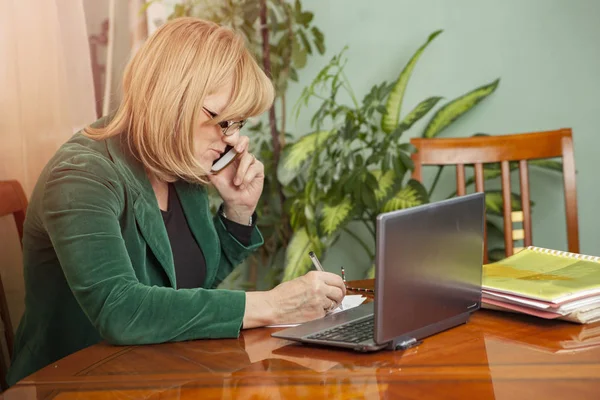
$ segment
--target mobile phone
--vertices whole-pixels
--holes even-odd
[[[232,146],[228,145],[222,155],[216,160],[213,163],[211,170],[212,173],[217,173],[222,170],[226,167],[236,158],[238,154]]]

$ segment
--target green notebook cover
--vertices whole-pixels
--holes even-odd
[[[483,265],[483,289],[491,290],[554,303],[559,303],[595,294],[600,293],[600,257],[589,256],[553,250],[531,246],[499,262]]]

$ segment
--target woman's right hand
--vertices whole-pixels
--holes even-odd
[[[249,328],[273,324],[300,323],[323,317],[330,310],[337,308],[342,301],[346,293],[345,284],[339,275],[327,272],[311,271],[305,275],[289,281],[282,283],[268,292],[246,292],[246,311],[244,317],[244,328]]]
[[[345,285],[341,277],[335,274],[327,272],[311,271],[305,275],[290,281],[282,283],[270,291],[273,299],[275,324],[292,323],[299,323],[308,321],[323,317],[327,312],[336,308],[342,301],[346,293]]]

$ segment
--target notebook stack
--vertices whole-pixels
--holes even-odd
[[[527,314],[547,319],[561,319],[577,323],[585,324],[600,321],[600,258],[531,246],[499,262],[483,265],[483,283],[482,304],[484,308]]]

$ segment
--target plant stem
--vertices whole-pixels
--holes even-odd
[[[263,64],[265,72],[269,77],[272,77],[271,67],[270,52],[269,31],[267,19],[267,9],[266,0],[260,0],[260,17],[262,41],[263,59]],[[276,121],[275,108],[273,104],[269,111],[269,122],[273,144],[273,152],[274,162],[277,167],[281,149],[277,130]]]
[[[287,33],[289,43],[293,43],[294,35],[292,22],[293,18],[291,14],[291,10],[289,5],[286,5],[284,0],[278,0],[278,4],[284,12],[286,19],[287,29]],[[281,96],[281,121],[280,138],[280,142],[282,149],[285,145],[286,137],[285,138],[286,126],[286,90],[282,90]],[[280,74],[287,80],[289,79],[291,64],[291,57],[292,53],[291,46],[288,47],[283,54],[282,58],[283,62],[283,67]]]
[[[339,74],[343,77],[344,81],[344,85],[347,91],[350,95],[356,109],[359,109],[359,105],[353,90],[352,89],[348,79],[343,71]]]
[[[323,101],[329,101],[330,99],[313,92],[313,93],[310,94],[310,96],[315,97]]]
[[[430,197],[438,182],[441,175],[442,169],[443,171],[444,166],[440,166],[439,165],[438,170],[428,194],[429,198]]]
[[[285,224],[289,226],[289,222],[285,214],[284,209],[285,197],[280,183],[277,178],[277,173],[281,150],[281,145],[276,123],[275,104],[273,104],[269,111],[269,123],[271,131],[271,135],[273,148],[273,172],[272,177],[275,188],[280,200],[281,212]],[[267,19],[267,7],[266,0],[260,0],[260,19],[262,40],[263,60],[264,69],[267,76],[272,77],[270,54],[269,29]]]
[[[372,225],[373,223],[373,219],[362,219],[362,220],[369,231],[375,240],[376,235],[375,230],[375,229]]]
[[[373,260],[374,256],[374,254],[366,243],[356,234],[350,230],[346,227],[342,229],[346,232],[358,242],[368,254],[370,260]]]
[[[285,142],[286,138],[285,138],[286,116],[286,95],[284,91],[281,95],[281,106],[282,110],[281,113],[281,117],[280,142],[282,147],[285,146]]]

